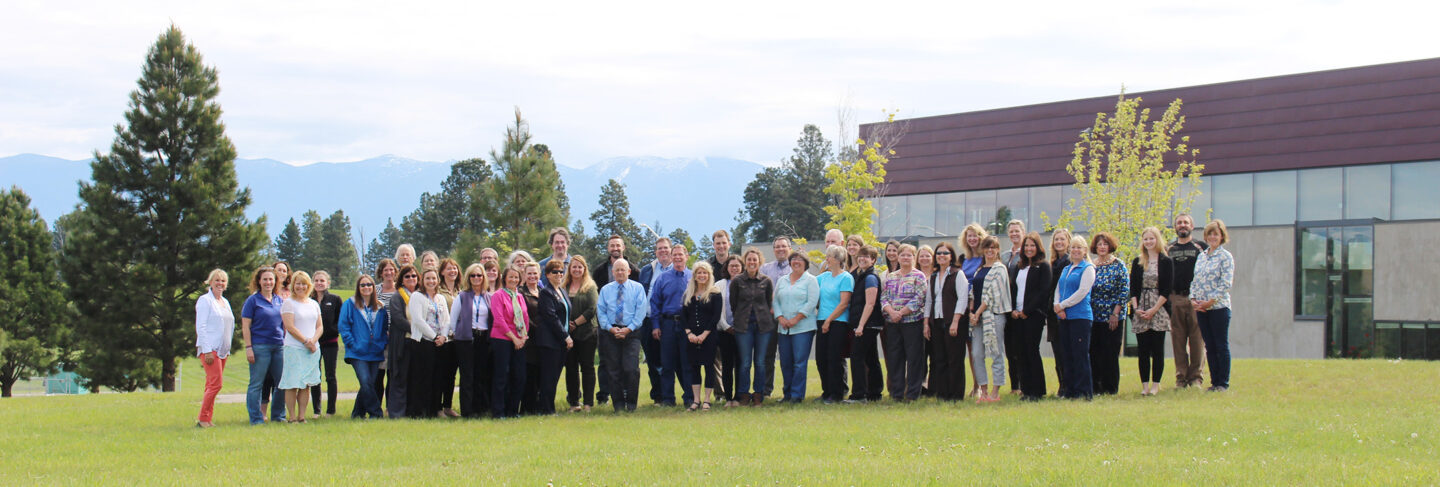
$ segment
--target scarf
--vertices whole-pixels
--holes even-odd
[[[522,337],[526,337],[527,328],[525,322],[525,313],[522,311],[520,297],[518,292],[512,292],[508,290],[504,290],[510,298],[510,303],[512,310],[514,323],[518,336]]]

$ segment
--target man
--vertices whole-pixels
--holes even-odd
[[[735,383],[735,376],[738,371],[738,343],[736,337],[727,329],[717,329],[718,333],[717,357],[720,375],[718,395],[728,403],[734,401],[733,391]],[[725,261],[730,258],[729,251],[732,245],[729,234],[726,230],[722,229],[712,233],[712,246],[715,254],[708,260],[713,272],[715,282],[731,278]],[[724,312],[728,316],[731,311],[727,308]]]
[[[650,312],[653,338],[659,343],[659,355],[661,360],[659,389],[661,397],[659,403],[664,406],[675,406],[674,384],[678,381],[682,389],[682,398],[686,407],[690,406],[694,399],[691,385],[682,369],[687,363],[687,343],[683,319],[684,294],[691,275],[686,265],[688,257],[684,245],[675,244],[671,246],[671,268],[661,272],[650,289]]]
[[[714,254],[708,261],[714,272],[714,278],[716,282],[730,278],[729,273],[724,264],[725,260],[729,258],[729,251],[731,247],[731,241],[728,232],[723,229],[715,231],[712,235],[712,246],[714,250]]]
[[[621,258],[609,263],[612,270],[613,282],[608,283],[601,289],[597,306],[599,349],[601,364],[600,371],[604,379],[600,382],[613,384],[614,410],[632,412],[636,409],[638,400],[639,374],[640,332],[648,307],[644,287],[637,282],[629,279],[630,269],[627,261]]]
[[[570,237],[568,230],[562,227],[557,227],[550,230],[547,241],[552,250],[551,256],[541,259],[538,263],[541,269],[545,269],[547,264],[553,259],[558,259],[566,264],[565,270],[568,272],[568,266],[570,262],[570,257],[568,253],[568,248]],[[541,287],[550,287],[548,279],[540,279]]]
[[[488,263],[493,263],[499,266],[499,260],[498,253],[495,249],[487,247],[481,250],[479,256],[479,260],[482,265]]]
[[[1023,239],[1026,232],[1024,223],[1021,220],[1015,219],[1009,222],[1007,226],[1007,235],[1011,244],[1011,249],[1001,253],[1000,258],[1000,262],[1004,264],[1007,269],[1016,269],[1023,255]]]
[[[844,248],[844,240],[845,236],[841,230],[832,228],[827,231],[824,240],[826,248],[833,246],[838,246]]]
[[[611,235],[607,241],[607,259],[593,267],[591,274],[597,288],[602,289],[611,282],[614,263],[623,259],[625,248],[623,237],[617,235]],[[604,405],[610,398],[610,386],[606,363],[602,360],[597,367],[598,385],[596,399],[598,405]]]
[[[660,403],[661,398],[659,385],[660,381],[661,358],[660,345],[658,340],[654,338],[654,331],[658,325],[655,321],[658,316],[651,316],[646,318],[642,328],[641,344],[644,351],[648,377],[651,385],[650,396],[653,402]],[[641,269],[638,279],[648,294],[656,278],[666,269],[670,267],[671,251],[671,240],[665,237],[659,237],[655,244],[655,261]]]
[[[1209,247],[1202,241],[1192,240],[1193,220],[1189,214],[1181,214],[1176,217],[1173,228],[1178,238],[1168,246],[1168,253],[1173,262],[1173,289],[1169,301],[1171,308],[1172,346],[1176,371],[1176,384],[1177,388],[1203,385],[1202,372],[1205,356],[1204,346],[1197,323],[1197,317],[1189,297],[1196,258]]]
[[[770,278],[772,285],[778,285],[781,279],[790,274],[791,270],[788,260],[792,250],[791,240],[787,237],[782,236],[776,238],[772,244],[772,253],[775,259],[766,263],[759,268],[760,273]],[[760,379],[764,381],[763,390],[763,397],[768,397],[773,391],[774,379],[776,372],[776,360],[779,340],[775,339],[770,342],[765,354],[765,360],[768,365],[769,374]]]

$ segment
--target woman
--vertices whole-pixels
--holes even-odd
[[[890,272],[896,271],[899,267],[898,258],[898,251],[901,244],[898,240],[890,240],[885,245],[885,270],[881,275],[881,279],[885,280]]]
[[[724,311],[724,302],[719,288],[715,285],[711,268],[707,262],[701,261],[693,265],[691,278],[682,297],[683,307],[682,314],[688,349],[686,375],[696,401],[689,406],[690,411],[702,409],[707,411],[711,409],[711,399],[715,393],[718,381],[715,357],[718,343],[718,326]],[[702,371],[704,377],[703,388],[701,380]]]
[[[962,328],[959,322],[967,313],[969,298],[969,284],[960,271],[955,247],[948,242],[939,242],[935,250],[936,271],[930,275],[928,292],[930,296],[926,313],[924,335],[931,344],[929,381],[931,390],[939,400],[952,401],[963,399],[966,383],[964,363],[968,325]]]
[[[501,287],[500,280],[499,264],[495,262],[484,262],[482,265],[484,269],[486,285],[486,289],[485,290],[487,294],[492,293]]]
[[[734,394],[735,377],[739,369],[739,346],[734,333],[733,325],[734,321],[731,310],[729,288],[730,282],[744,273],[744,266],[740,257],[735,254],[731,254],[721,263],[726,267],[727,273],[731,278],[720,280],[714,285],[720,293],[722,302],[722,311],[717,329],[720,334],[717,350],[720,355],[720,383],[716,386],[721,389],[721,396],[728,398],[726,408],[740,406],[740,398]]]
[[[229,303],[223,296],[228,284],[228,275],[223,269],[213,269],[205,280],[209,290],[198,298],[195,307],[195,318],[197,337],[196,345],[197,355],[201,360],[206,376],[201,408],[197,421],[197,427],[208,428],[213,426],[213,413],[215,398],[222,388],[224,367],[230,353],[235,323],[234,316]]]
[[[280,295],[284,299],[288,300],[292,298],[290,287],[291,281],[291,272],[290,263],[283,261],[277,261],[271,265],[275,271],[277,280],[277,288],[276,293]]]
[[[852,273],[854,284],[850,306],[849,315],[854,318],[854,340],[851,360],[853,384],[850,402],[877,401],[881,399],[884,386],[884,378],[880,363],[880,354],[877,341],[883,330],[884,322],[879,301],[882,282],[874,267],[879,253],[867,244],[856,253],[856,268]]]
[[[1047,307],[1046,312],[1046,335],[1051,347],[1054,360],[1054,368],[1057,379],[1057,397],[1066,397],[1068,381],[1064,373],[1066,360],[1064,354],[1065,348],[1063,340],[1058,339],[1061,335],[1060,321],[1051,308]],[[1070,263],[1069,256],[1069,242],[1072,234],[1066,229],[1060,228],[1053,230],[1051,238],[1051,253],[1050,272],[1052,279],[1046,299],[1047,303],[1054,302],[1060,274]]]
[[[817,278],[819,289],[819,300],[818,317],[823,320],[816,338],[815,348],[822,387],[822,401],[828,404],[845,401],[847,389],[845,352],[852,332],[849,309],[854,290],[854,277],[846,271],[845,266],[848,255],[844,247],[830,246],[826,251],[826,256],[822,272]]]
[[[337,327],[345,348],[345,362],[351,365],[357,378],[358,389],[351,415],[352,419],[379,419],[384,417],[381,407],[380,394],[377,384],[380,364],[383,360],[388,332],[388,314],[377,293],[374,279],[367,275],[362,275],[357,280],[354,295],[343,303]]]
[[[933,275],[936,269],[935,262],[935,249],[928,245],[920,245],[918,248],[916,268],[923,274],[927,276]]]
[[[1012,395],[1021,395],[1023,367],[1016,367],[1023,360],[1020,354],[1025,349],[1024,342],[1024,336],[1025,330],[1023,326],[1006,326],[1004,337],[1007,363]],[[1007,224],[1006,231],[1009,242],[1009,249],[1003,251],[1000,255],[1000,260],[1006,267],[1013,277],[1019,266],[1023,251],[1022,247],[1025,234],[1025,226],[1022,220],[1014,219]],[[1014,321],[1007,321],[1007,324],[1019,325]],[[1011,278],[1012,288],[1015,281]]]
[[[1164,354],[1165,335],[1170,329],[1169,311],[1166,305],[1173,286],[1173,261],[1168,257],[1161,230],[1152,226],[1142,230],[1140,255],[1132,260],[1130,275],[1130,307],[1134,316],[1132,331],[1136,334],[1139,359],[1139,371],[1142,382],[1142,397],[1159,393],[1160,383],[1164,370]]]
[[[436,268],[432,267],[422,271],[420,292],[412,295],[406,309],[407,317],[410,323],[411,352],[409,356],[408,391],[408,416],[414,418],[444,417],[439,408],[441,391],[436,387],[436,360],[439,348],[448,341],[450,321],[448,303],[443,295],[439,293],[440,278]]]
[[[285,301],[280,311],[285,332],[284,345],[285,366],[277,387],[285,392],[286,409],[292,423],[306,423],[305,414],[309,397],[308,389],[321,383],[321,359],[318,340],[323,330],[319,304],[310,297],[313,283],[309,275],[302,271],[291,275],[291,293],[294,298]]]
[[[390,418],[397,419],[409,416],[407,408],[420,406],[409,402],[408,385],[410,381],[409,373],[410,355],[415,347],[409,336],[412,326],[408,310],[413,296],[419,293],[420,273],[411,265],[400,266],[397,276],[398,288],[384,303],[389,311],[389,335],[386,348],[386,359],[388,382],[386,393],[387,412]]]
[[[331,277],[327,271],[319,270],[313,274],[314,285],[311,298],[320,306],[323,331],[319,338],[320,350],[323,367],[325,387],[325,416],[329,417],[335,414],[335,406],[338,394],[336,370],[339,339],[337,325],[342,304],[341,297],[329,292]],[[321,387],[317,386],[310,389],[313,412],[318,418],[321,413]]]
[[[805,399],[809,357],[816,329],[815,317],[819,299],[819,289],[818,280],[807,272],[810,264],[809,258],[800,252],[792,252],[788,258],[790,274],[781,278],[775,289],[772,305],[778,326],[780,372],[783,379],[783,397],[780,403],[800,403]]]
[[[377,266],[375,275],[379,282],[376,283],[378,299],[382,307],[386,306],[397,291],[399,267],[394,260],[387,258],[381,260]],[[381,402],[385,401],[386,395],[386,372],[388,368],[388,361],[383,355],[375,379],[375,388]],[[387,335],[389,327],[388,321],[394,318],[387,313]]]
[[[523,250],[517,250],[510,253],[507,259],[507,267],[514,267],[522,272],[522,283],[524,280],[524,265],[536,261],[529,253]]]
[[[533,387],[527,385],[527,398],[533,402],[526,409],[528,413],[546,415],[555,413],[555,399],[557,387],[563,368],[566,351],[574,345],[569,336],[566,323],[569,315],[570,302],[563,290],[565,266],[563,261],[553,260],[548,262],[544,270],[549,286],[539,286],[539,264],[535,263],[526,263],[526,298],[531,320],[531,340],[527,353],[528,377],[532,378]]]
[[[1095,394],[1111,395],[1118,393],[1119,369],[1119,355],[1125,332],[1119,326],[1129,294],[1129,281],[1127,268],[1113,253],[1117,248],[1115,239],[1105,231],[1096,234],[1091,242],[1091,251],[1095,256],[1096,278],[1091,294],[1091,302],[1094,309],[1090,356]]]
[[[1011,219],[1006,226],[1006,232],[1010,245],[1008,250],[1004,250],[1001,254],[1001,262],[1009,269],[1013,272],[1019,265],[1023,251],[1022,247],[1023,243],[1023,239],[1026,234],[1026,228],[1024,222],[1018,219]]]
[[[598,345],[598,334],[595,322],[597,313],[598,295],[597,285],[591,276],[587,261],[581,255],[572,255],[563,281],[566,294],[571,303],[568,319],[569,334],[574,346],[567,352],[564,365],[567,390],[566,400],[572,412],[589,412],[595,403],[595,387],[596,381],[595,356]]]
[[[743,252],[743,273],[737,277],[733,275],[729,286],[730,310],[734,321],[732,330],[736,336],[739,349],[739,369],[734,397],[741,403],[750,406],[760,406],[763,402],[763,378],[770,375],[764,356],[777,326],[771,307],[774,290],[773,284],[768,277],[758,272],[764,260],[759,251],[753,248]],[[752,376],[757,390],[755,394],[751,395]]]
[[[866,246],[863,235],[853,234],[846,237],[845,242],[845,247],[847,254],[847,258],[845,265],[847,272],[854,272],[858,266],[856,259],[861,248]]]
[[[525,348],[530,324],[526,302],[518,288],[521,281],[522,268],[507,267],[502,274],[501,288],[493,293],[490,299],[492,322],[490,336],[492,362],[491,413],[496,419],[518,417],[521,397],[526,383]]]
[[[1046,395],[1045,375],[1039,347],[1047,325],[1047,313],[1051,299],[1051,267],[1047,260],[1040,234],[1031,232],[1023,237],[1016,268],[1011,269],[1010,289],[1014,299],[1015,308],[1007,325],[1007,333],[1011,329],[1019,329],[1022,337],[1018,349],[1013,351],[1018,360],[1011,360],[1011,369],[1019,369],[1020,387],[1023,401],[1038,401]],[[1011,350],[1007,343],[1007,352]]]
[[[491,325],[488,288],[489,282],[481,264],[472,264],[465,269],[463,285],[450,307],[452,339],[446,344],[454,349],[459,380],[460,412],[463,417],[471,418],[482,417],[489,408],[489,349],[488,332]]]
[[[1203,236],[1209,248],[1196,259],[1190,297],[1197,312],[1197,323],[1202,335],[1211,372],[1211,387],[1206,391],[1217,392],[1228,390],[1231,361],[1228,339],[1228,330],[1230,322],[1230,293],[1234,276],[1234,257],[1222,246],[1228,242],[1228,231],[1223,221],[1216,219],[1205,225]]]
[[[438,271],[439,269],[440,260],[437,253],[432,250],[427,250],[421,253],[420,258],[421,265],[418,269],[422,272],[426,270],[434,269]]]
[[[979,283],[973,282],[973,277],[982,266],[983,260],[983,252],[980,246],[982,241],[989,236],[982,226],[976,223],[970,223],[964,229],[960,240],[961,250],[964,255],[964,259],[961,263],[962,270],[967,279],[972,279],[972,287]]]
[[[276,293],[277,281],[274,269],[268,266],[262,266],[253,273],[248,288],[252,293],[242,306],[241,321],[242,336],[245,344],[247,362],[250,366],[247,393],[247,407],[251,425],[259,425],[265,423],[265,410],[270,409],[270,421],[284,421],[286,417],[283,400],[270,404],[268,398],[283,371],[283,323],[281,317],[281,308],[285,300]]]
[[[981,244],[984,261],[974,277],[980,284],[972,288],[971,305],[973,310],[970,316],[972,354],[975,375],[981,394],[976,400],[981,403],[1000,401],[999,390],[1006,382],[1004,337],[1008,314],[1013,310],[1008,271],[999,258],[1000,248],[998,239],[988,235]],[[993,377],[987,377],[984,368],[985,358],[990,358]]]
[[[889,388],[892,399],[899,401],[912,401],[919,398],[925,373],[925,358],[923,354],[923,319],[928,300],[926,277],[914,267],[917,249],[908,243],[898,247],[897,256],[898,268],[887,275],[880,302],[885,319],[884,334],[886,366],[889,370]]]
[[[1061,398],[1091,400],[1094,393],[1089,354],[1093,313],[1090,294],[1095,280],[1095,266],[1090,262],[1086,238],[1074,235],[1070,240],[1068,250],[1070,264],[1063,268],[1060,274],[1052,308],[1060,322],[1060,333],[1057,340],[1064,344],[1065,377],[1066,381]]]
[[[454,343],[453,336],[437,349],[435,387],[440,396],[440,414],[447,417],[456,418],[461,416],[453,409],[453,398],[455,387],[455,381],[458,369],[458,353],[456,349],[459,345]],[[439,293],[445,297],[447,303],[455,303],[460,289],[460,270],[459,265],[454,259],[445,258],[440,260],[438,268],[440,280]]]

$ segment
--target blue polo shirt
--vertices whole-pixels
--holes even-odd
[[[278,295],[273,295],[270,300],[265,299],[261,293],[257,292],[247,298],[242,308],[241,316],[251,320],[251,345],[283,345],[283,323],[281,319],[281,309],[284,299]]]

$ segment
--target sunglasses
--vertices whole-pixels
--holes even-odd
[[[949,251],[939,251],[935,253],[935,255],[940,256],[942,255],[947,256],[954,255]]]
[[[562,274],[565,272],[562,270],[550,270],[552,271],[548,271],[547,274]]]
[[[468,275],[468,278],[470,278],[485,277],[481,274],[472,274]]]
[[[403,279],[418,279],[418,276],[414,274],[408,274],[403,277]]]
[[[369,282],[365,283],[361,283],[358,287],[365,288],[373,287],[375,285],[372,283],[367,283]]]

